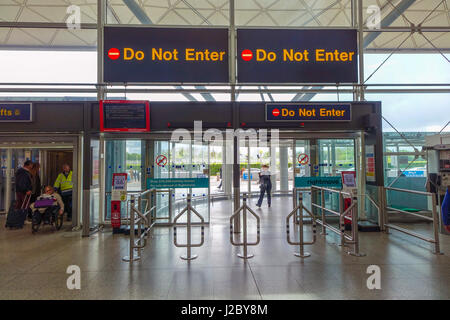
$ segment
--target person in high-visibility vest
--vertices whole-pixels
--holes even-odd
[[[72,188],[73,190],[72,172],[68,164],[65,164],[62,166],[63,172],[59,174],[53,186],[59,190],[63,201],[65,210],[67,213],[67,220],[71,222],[72,216]]]

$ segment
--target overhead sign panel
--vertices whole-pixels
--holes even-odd
[[[110,100],[102,100],[100,103],[100,128],[102,132],[145,132],[150,130],[149,105],[149,101]]]
[[[357,30],[332,29],[308,30],[276,29],[237,29],[237,75],[239,83],[353,83],[358,82],[357,53]]]
[[[351,104],[349,103],[336,104],[308,103],[268,103],[266,106],[266,121],[299,121],[303,122],[312,121],[351,121]]]
[[[32,103],[0,103],[0,122],[32,122]]]
[[[130,82],[169,82],[201,83],[229,83],[228,38],[228,29],[189,28],[125,27],[105,27],[104,36],[104,81],[117,83]]]

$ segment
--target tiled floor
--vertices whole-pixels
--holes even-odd
[[[22,230],[4,230],[4,216],[0,217],[0,299],[450,299],[450,237],[441,235],[441,245],[444,255],[434,255],[429,244],[394,231],[389,235],[382,233],[360,233],[362,252],[366,253],[366,257],[355,257],[348,255],[342,247],[338,246],[339,240],[332,232],[325,237],[319,235],[316,244],[305,247],[311,254],[310,258],[302,260],[291,254],[297,249],[286,243],[284,216],[290,211],[291,202],[286,198],[275,199],[272,208],[264,207],[255,211],[261,216],[261,243],[255,247],[249,247],[249,252],[255,255],[253,259],[244,261],[235,255],[242,249],[231,246],[229,240],[229,217],[232,204],[216,202],[211,209],[212,219],[211,227],[207,228],[204,247],[192,249],[200,257],[189,263],[178,257],[186,251],[173,246],[172,231],[168,228],[157,228],[148,247],[143,250],[142,261],[131,264],[121,261],[122,256],[128,255],[127,238],[122,235],[113,235],[108,231],[84,238],[69,231],[51,232],[47,227],[32,236],[29,224]],[[67,277],[66,270],[69,265],[78,265],[81,270],[81,290],[69,290],[66,285]],[[366,283],[369,276],[366,272],[368,265],[378,265],[381,270],[381,290],[368,290]],[[431,233],[431,225],[410,225],[418,231]],[[249,233],[253,240],[256,234],[252,226]],[[310,230],[307,226],[306,239],[311,236]],[[199,240],[197,232],[193,240]]]

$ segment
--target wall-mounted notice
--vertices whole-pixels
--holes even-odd
[[[280,29],[238,29],[237,34],[237,70],[238,82],[243,83],[354,83],[358,81],[358,71],[357,30],[322,29],[304,30]]]
[[[123,27],[105,27],[104,34],[104,81],[117,83],[132,82],[223,83],[229,82],[228,36],[228,29],[210,28],[175,28],[141,27],[137,28]]]
[[[147,101],[110,100],[102,100],[100,103],[100,128],[102,132],[145,132],[150,130],[149,102]]]
[[[375,149],[374,145],[366,145],[365,151],[366,167],[366,181],[370,182],[374,182],[376,181],[375,170]]]

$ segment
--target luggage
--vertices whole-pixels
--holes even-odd
[[[15,206],[11,206],[7,216],[7,220],[5,226],[7,228],[23,228],[25,220],[26,220],[28,213],[28,208],[31,197],[31,195],[25,196],[22,206],[20,209],[15,209]]]

